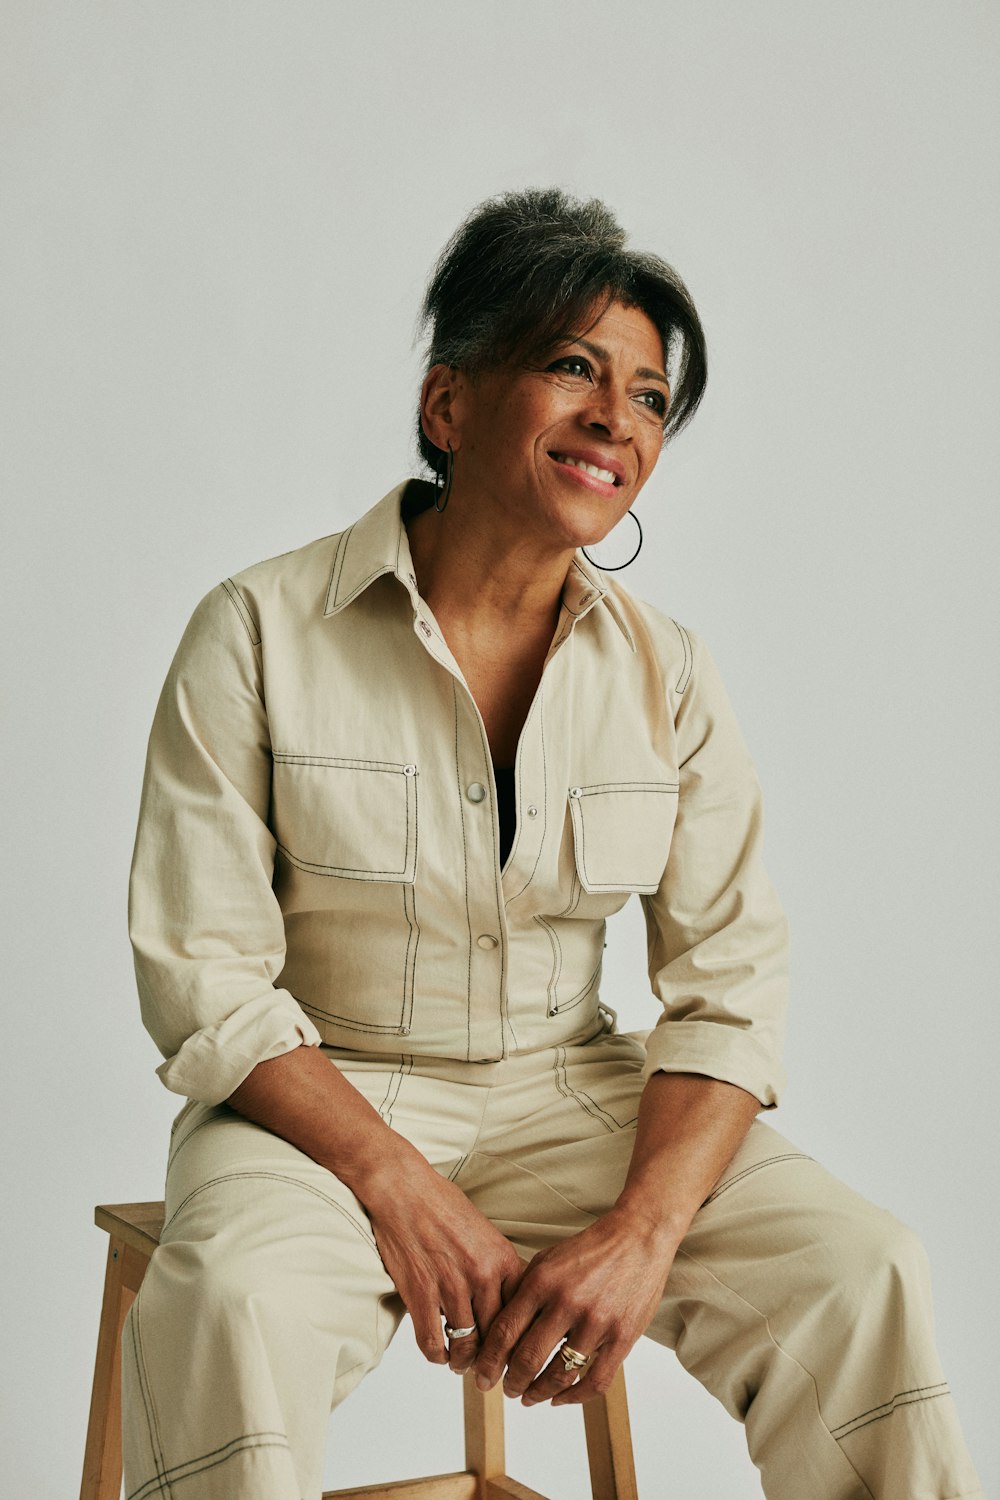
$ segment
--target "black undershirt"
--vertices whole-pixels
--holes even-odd
[[[497,793],[497,806],[500,842],[500,866],[502,870],[505,865],[512,847],[516,831],[516,802],[514,776],[514,767],[493,769]]]

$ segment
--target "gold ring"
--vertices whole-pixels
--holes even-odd
[[[591,1356],[583,1354],[570,1346],[567,1341],[559,1349],[559,1354],[562,1359],[567,1372],[577,1371],[589,1364]]]

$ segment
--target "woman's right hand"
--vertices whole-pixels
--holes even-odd
[[[227,1100],[234,1109],[287,1140],[333,1172],[354,1191],[368,1213],[382,1259],[413,1319],[418,1345],[427,1359],[463,1371],[471,1365],[496,1314],[518,1286],[523,1267],[512,1245],[453,1183],[438,1173],[416,1147],[385,1124],[378,1112],[319,1048],[304,1046],[258,1064]],[[445,1344],[441,1315],[454,1327],[478,1326],[478,1335]]]
[[[459,1373],[470,1368],[495,1317],[516,1289],[524,1268],[513,1246],[452,1182],[441,1176],[425,1161],[409,1159],[402,1178],[393,1171],[391,1183],[367,1195],[366,1206],[380,1255],[411,1317],[418,1346],[430,1362],[447,1364]],[[454,1328],[475,1327],[478,1333],[446,1343],[442,1320]]]

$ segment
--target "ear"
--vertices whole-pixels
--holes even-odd
[[[424,379],[421,392],[420,411],[422,428],[429,441],[444,452],[450,444],[454,452],[460,448],[460,394],[464,381],[461,373],[457,368],[443,364],[435,364],[428,372]]]

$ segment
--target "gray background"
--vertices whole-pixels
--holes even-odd
[[[6,3],[2,5],[4,455],[4,918],[5,1289],[6,1491],[40,1500],[73,1494],[79,1480],[105,1240],[89,1223],[94,1202],[159,1197],[167,1126],[179,1103],[152,1076],[158,1057],[139,1023],[124,925],[125,887],[146,735],[160,681],[194,602],[227,573],[345,525],[412,469],[411,414],[420,371],[411,333],[430,261],[470,205],[497,189],[554,183],[608,199],[639,244],[662,251],[687,278],[705,319],[713,364],[704,410],[664,458],[639,505],[648,540],[628,584],[705,636],[729,685],[766,788],[770,867],[790,911],[795,951],[789,1094],[775,1122],[803,1147],[921,1231],[934,1265],[940,1347],[989,1496],[1000,1495],[996,1373],[997,731],[997,6],[984,3],[813,2],[349,4],[296,0]],[[739,1430],[663,1351],[641,1346],[629,1364],[640,1492],[745,1500],[761,1494]],[[331,1422],[330,1484],[447,1468],[458,1462],[458,1381],[420,1362],[406,1326],[382,1368]],[[563,1500],[585,1491],[578,1413],[510,1413],[516,1475]],[[651,1023],[637,914],[629,909],[612,929],[607,997],[630,1027]]]

